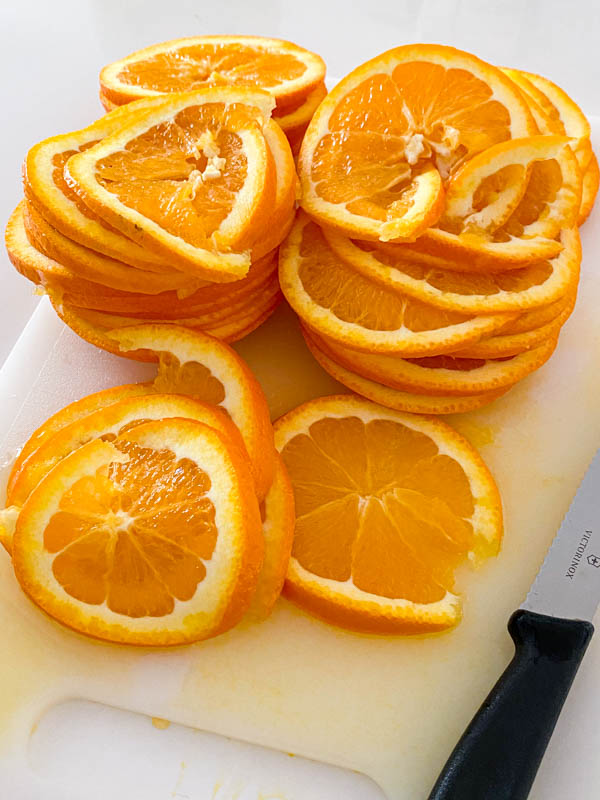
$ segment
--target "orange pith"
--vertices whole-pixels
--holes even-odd
[[[455,568],[468,557],[482,558],[497,552],[501,534],[501,509],[493,480],[474,451],[453,430],[425,418],[400,415],[358,398],[342,396],[312,400],[276,422],[276,443],[287,466],[294,489],[297,519],[292,554],[285,591],[288,596],[313,613],[342,626],[377,632],[412,632],[441,629],[455,624],[460,616],[460,601],[453,593]],[[482,493],[475,499],[475,482]]]

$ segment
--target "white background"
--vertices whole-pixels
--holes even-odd
[[[101,66],[136,49],[168,38],[207,33],[245,33],[288,38],[323,55],[330,75],[340,76],[383,50],[403,43],[420,41],[445,43],[466,49],[494,63],[540,72],[563,86],[589,114],[600,112],[600,4],[595,0],[393,0],[228,0],[14,0],[0,0],[0,73],[2,84],[2,142],[0,150],[0,219],[5,220],[21,197],[20,166],[26,150],[37,141],[51,135],[82,127],[100,115],[101,110],[97,96],[98,73]],[[0,256],[0,365],[4,360],[37,302],[29,283],[15,273],[4,255]]]

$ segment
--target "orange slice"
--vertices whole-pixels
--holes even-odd
[[[582,200],[578,220],[578,225],[582,225],[587,219],[593,207],[597,195],[600,182],[600,170],[596,156],[593,153],[590,161],[583,175],[582,190]]]
[[[88,148],[115,132],[130,119],[133,113],[139,113],[148,106],[147,101],[141,101],[132,109],[117,109],[86,128],[49,138],[33,146],[28,152],[23,166],[25,195],[30,202],[51,225],[65,236],[86,247],[99,252],[113,259],[147,270],[172,271],[163,259],[124,236],[118,231],[108,226],[91,211],[68,185],[64,176],[64,166],[71,156]]]
[[[431,395],[410,391],[403,391],[369,379],[345,367],[327,355],[314,341],[305,336],[308,347],[319,364],[331,377],[356,394],[388,408],[413,414],[441,415],[467,412],[476,410],[492,402],[507,392],[510,387],[480,394],[460,396],[456,395]]]
[[[363,239],[408,241],[416,238],[443,213],[443,182],[459,164],[498,142],[535,133],[535,122],[519,91],[498,69],[469,54],[446,46],[418,44],[395,48],[367,62],[346,76],[320,104],[305,135],[299,162],[304,209],[322,223]]]
[[[263,129],[273,107],[273,100],[264,92],[223,87],[157,98],[152,111],[132,115],[127,126],[90,148],[71,157],[64,168],[67,181],[93,211],[122,233],[165,258],[170,258],[173,265],[202,279],[226,282],[244,277],[250,265],[250,255],[243,250],[252,243],[248,232],[260,227],[273,206],[276,190],[276,175],[273,157],[263,135]]]
[[[505,334],[491,337],[459,351],[455,351],[454,356],[461,358],[490,359],[497,359],[511,357],[538,347],[549,341],[556,340],[562,326],[572,312],[572,308],[566,308],[558,318],[539,328],[516,334]]]
[[[342,347],[335,341],[320,337],[309,331],[309,337],[324,355],[357,375],[399,391],[430,395],[461,397],[465,395],[480,395],[508,388],[542,366],[551,356],[556,346],[556,336],[537,347],[509,358],[490,359],[480,358],[461,358],[451,354],[411,359],[390,357],[386,355],[361,353]],[[360,391],[354,386],[348,386],[355,391]],[[347,381],[339,379],[344,385],[348,385]]]
[[[329,246],[320,228],[305,215],[300,214],[288,238],[280,250],[280,284],[285,297],[300,317],[311,328],[352,348],[369,352],[421,355],[450,351],[490,335],[510,319],[508,314],[477,316],[440,309],[386,288],[365,278],[340,259]]]
[[[202,282],[195,282],[183,273],[174,271],[160,273],[138,269],[89,249],[66,237],[50,226],[30,203],[22,201],[14,212],[14,227],[19,231],[12,234],[11,246],[21,253],[21,258],[29,262],[30,268],[43,275],[50,275],[56,278],[59,273],[75,282],[83,280],[125,292],[143,292],[145,296],[186,288],[191,291]],[[58,269],[47,263],[46,258],[60,265]],[[30,247],[23,241],[24,233]],[[10,235],[7,228],[7,242]],[[17,248],[17,239],[20,243]]]
[[[198,36],[167,41],[138,51],[103,68],[100,74],[101,93],[108,101],[120,104],[141,98],[165,93],[190,91],[213,85],[229,85],[265,89],[283,106],[292,104],[304,97],[325,78],[325,64],[319,56],[288,41],[252,36]]]
[[[141,395],[126,396],[111,405],[101,407],[89,414],[73,421],[46,438],[22,463],[18,471],[13,476],[7,495],[6,505],[21,507],[40,480],[63,458],[82,444],[97,438],[109,441],[142,421],[179,417],[196,420],[216,429],[241,452],[245,452],[239,432],[231,420],[221,409],[182,395],[152,392]]]
[[[551,132],[569,136],[576,141],[571,145],[581,169],[585,170],[590,159],[591,155],[590,135],[591,131],[589,122],[579,107],[565,91],[548,79],[533,73],[511,69],[504,69],[505,74],[516,83],[519,87],[542,111],[546,125]]]
[[[521,238],[543,237],[554,238],[562,228],[574,226],[581,196],[581,174],[566,137],[550,136],[534,136],[501,143],[480,153],[461,167],[449,182],[446,191],[446,204],[440,227],[453,232],[485,235],[505,227],[516,212],[523,221],[518,234]],[[531,181],[537,188],[537,194],[532,196]],[[528,195],[528,205],[524,206],[526,191]],[[548,191],[547,182],[552,183],[552,189]]]
[[[57,621],[77,631],[103,640],[140,645],[174,645],[205,639],[229,629],[239,621],[249,605],[263,555],[259,511],[245,462],[218,431],[195,421],[177,419],[143,423],[111,443],[96,440],[82,446],[61,461],[34,490],[18,518],[13,544],[13,563],[19,583],[33,601]]]
[[[333,231],[322,231],[328,244],[337,255],[365,277],[387,288],[440,308],[465,313],[491,313],[529,309],[549,304],[563,296],[577,285],[581,256],[581,246],[577,229],[573,228],[561,231],[562,251],[552,259],[534,262],[530,266],[499,272],[462,272],[444,269],[414,261],[404,251],[404,246],[383,245],[367,242],[354,241]]]
[[[289,472],[294,489],[297,517],[293,548],[284,591],[286,596],[310,613],[338,626],[374,633],[422,633],[448,628],[460,622],[462,603],[454,591],[454,570],[467,559],[476,564],[499,551],[502,532],[501,501],[492,476],[473,447],[449,426],[437,420],[394,412],[353,396],[338,396],[315,399],[288,413],[275,423],[276,443]]]
[[[114,343],[120,355],[141,360],[158,361],[158,374],[153,386],[160,392],[178,392],[191,395],[203,401],[223,408],[241,432],[251,463],[258,497],[264,498],[272,481],[275,468],[273,434],[267,401],[260,385],[246,364],[235,351],[223,342],[202,333],[175,326],[148,324],[110,331],[107,335]]]
[[[324,82],[316,87],[306,98],[302,104],[290,110],[283,114],[279,113],[277,108],[274,112],[273,118],[281,128],[287,137],[292,137],[297,136],[301,130],[303,133],[319,105],[327,94],[327,89]]]
[[[263,523],[264,551],[264,558],[257,585],[247,617],[254,621],[261,621],[269,616],[283,588],[292,548],[295,520],[293,489],[285,465],[277,453],[273,482],[260,508]]]
[[[100,409],[126,398],[142,396],[153,392],[152,383],[140,383],[138,384],[127,384],[103,390],[86,396],[74,402],[59,410],[34,431],[21,449],[13,464],[7,486],[7,495],[11,495],[14,481],[25,460],[54,434],[68,425],[79,420]]]
[[[550,304],[525,311],[518,317],[510,321],[498,331],[495,335],[515,334],[529,331],[540,327],[556,319],[565,307],[573,305],[576,298],[576,290]]]

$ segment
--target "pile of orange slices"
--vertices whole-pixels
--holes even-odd
[[[7,491],[7,507],[0,514],[0,540],[11,554],[15,573],[24,591],[53,618],[78,631],[104,640],[141,645],[174,645],[205,639],[230,629],[243,618],[262,619],[269,614],[282,589],[290,554],[294,524],[293,495],[287,472],[276,451],[265,396],[244,362],[225,344],[205,334],[171,326],[148,324],[112,331],[115,344],[122,352],[149,351],[159,360],[158,374],[152,383],[123,385],[87,396],[58,411],[29,437],[12,468]]]
[[[264,322],[281,300],[277,277],[277,248],[292,226],[299,183],[288,139],[298,143],[323,93],[325,66],[319,57],[290,43],[249,37],[208,37],[158,46],[102,70],[102,96],[118,107],[85,129],[48,138],[31,148],[24,161],[24,198],[12,215],[6,231],[6,245],[15,268],[46,291],[58,313],[78,334],[101,347],[108,347],[107,330],[148,321],[183,325],[234,342]],[[182,67],[178,78],[173,63]]]
[[[305,134],[298,162],[303,208],[279,254],[280,288],[301,319],[307,344],[321,365],[340,382],[365,397],[397,410],[441,414],[474,409],[489,403],[547,361],[575,304],[581,255],[578,227],[589,215],[598,187],[598,164],[590,146],[590,126],[579,107],[559,88],[545,78],[513,70],[502,70],[454,48],[435,45],[408,45],[386,52],[349,73],[321,102]]]
[[[211,85],[233,85],[243,87],[261,87],[272,95],[276,103],[272,116],[284,132],[294,153],[298,152],[305,131],[317,107],[327,92],[325,85],[325,63],[318,55],[288,41],[254,36],[200,36],[173,40],[142,49],[104,67],[100,74],[100,99],[107,111],[135,100],[176,92],[188,91]]]

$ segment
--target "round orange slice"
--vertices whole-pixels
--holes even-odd
[[[499,272],[462,272],[440,268],[415,261],[404,250],[404,245],[382,245],[378,243],[355,241],[333,231],[325,230],[323,234],[332,250],[365,277],[387,288],[440,308],[466,313],[493,313],[528,309],[549,304],[559,299],[577,285],[581,256],[581,245],[577,230],[574,226],[561,232],[562,251],[551,259],[534,262],[530,266]]]
[[[34,603],[59,622],[79,632],[108,641],[140,645],[176,645],[210,638],[232,627],[241,619],[251,601],[262,559],[262,540],[258,507],[245,461],[219,432],[197,421],[178,419],[144,423],[111,442],[96,440],[85,444],[58,463],[36,487],[18,517],[13,544],[13,564],[18,581]]]
[[[359,631],[396,634],[423,633],[452,627],[460,621],[462,603],[454,588],[454,570],[467,559],[475,564],[498,552],[502,535],[502,506],[494,480],[475,449],[449,426],[438,420],[395,412],[358,397],[338,396],[315,399],[293,410],[275,423],[276,443],[290,475],[294,491],[297,516],[292,555],[283,593],[305,610],[333,624]]]
[[[543,365],[550,357],[556,346],[556,336],[536,348],[509,358],[461,358],[451,354],[410,359],[393,357],[385,355],[360,353],[344,347],[332,340],[317,335],[308,330],[308,337],[326,356],[358,375],[398,390],[430,395],[446,395],[450,396],[475,395],[492,392],[511,386]]]
[[[289,110],[285,113],[279,113],[278,109],[274,110],[273,118],[281,128],[287,137],[293,137],[299,134],[300,130],[303,133],[319,105],[327,94],[327,89],[324,82],[316,87],[306,98],[302,104]]]
[[[436,45],[417,44],[395,48],[367,62],[346,76],[319,105],[304,137],[299,163],[304,209],[322,223],[363,239],[411,241],[436,222],[443,211],[443,183],[456,167],[479,152],[508,139],[535,134],[534,120],[521,94],[500,70],[463,51]]]
[[[204,402],[222,407],[240,431],[250,459],[258,497],[264,498],[272,481],[275,468],[273,434],[267,401],[260,385],[246,364],[231,347],[209,335],[170,325],[145,324],[114,330],[107,334],[121,356],[141,360],[158,361],[158,374],[154,384],[156,391],[181,393],[193,396]]]
[[[454,395],[429,395],[411,391],[403,391],[372,380],[348,369],[330,357],[313,341],[309,337],[305,337],[309,348],[316,360],[325,371],[338,382],[356,394],[388,408],[413,414],[441,415],[467,412],[476,410],[492,402],[507,392],[510,387],[486,393],[462,396]]]
[[[197,36],[167,41],[138,51],[103,68],[100,74],[101,96],[111,102],[120,104],[141,98],[167,93],[190,91],[210,86],[230,85],[268,90],[280,106],[294,104],[309,94],[325,77],[325,64],[319,56],[288,41],[254,36]]]
[[[280,250],[279,278],[283,293],[300,318],[311,328],[349,347],[369,352],[423,355],[439,352],[448,352],[490,335],[510,319],[509,314],[490,314],[477,316],[440,309],[382,286],[364,277],[345,262],[330,248],[320,228],[305,215],[300,213],[288,238]]]
[[[587,219],[593,207],[600,183],[600,170],[596,156],[592,153],[590,161],[583,175],[582,186],[582,200],[578,218],[578,225],[582,225]]]
[[[111,405],[103,406],[83,417],[75,419],[49,436],[32,452],[23,461],[18,471],[14,475],[7,494],[6,506],[22,506],[31,492],[48,471],[67,455],[81,445],[96,438],[109,441],[142,421],[179,417],[197,420],[217,430],[242,452],[245,452],[239,432],[235,425],[223,410],[193,398],[175,394],[153,392],[140,395],[126,396]]]
[[[264,541],[264,558],[256,589],[247,616],[250,620],[261,621],[270,615],[283,587],[291,553],[294,531],[295,519],[293,489],[285,465],[277,453],[273,482],[260,507]]]
[[[244,250],[252,244],[251,231],[260,228],[273,207],[276,190],[276,175],[273,157],[262,132],[273,106],[273,99],[263,91],[222,87],[156,98],[152,111],[131,115],[128,124],[92,147],[71,157],[65,165],[65,175],[69,184],[98,216],[133,240],[171,261],[173,265],[202,279],[225,282],[241,278],[248,272],[251,256]]]

